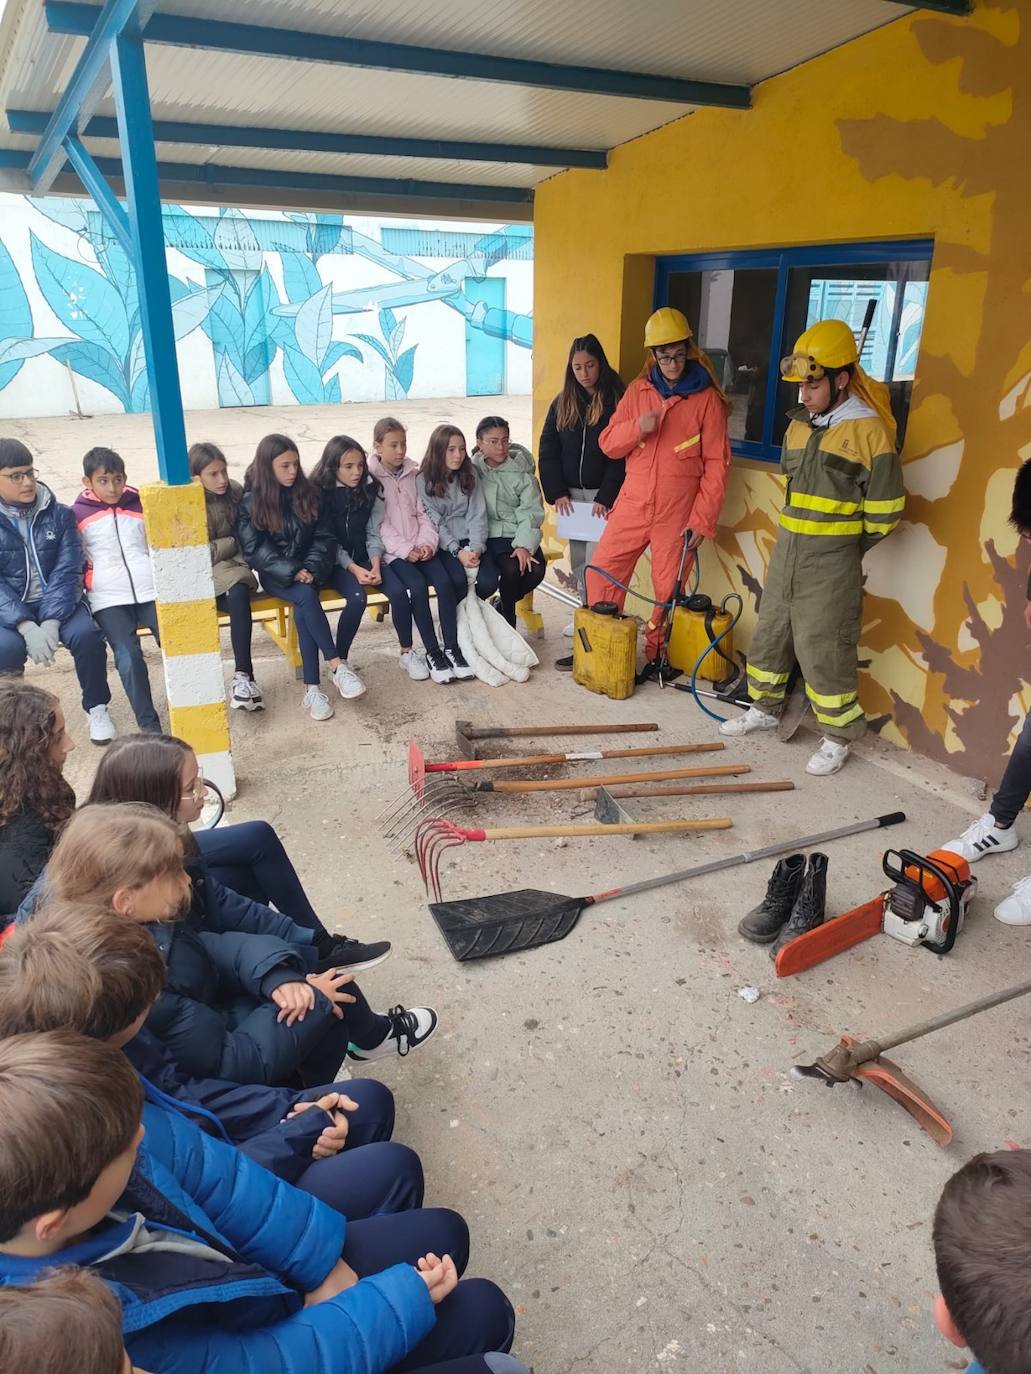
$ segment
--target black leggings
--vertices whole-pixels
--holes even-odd
[[[253,679],[253,667],[251,655],[252,626],[251,595],[247,584],[241,581],[234,584],[223,594],[216,598],[216,605],[219,611],[229,615],[231,644],[233,650],[235,671],[244,674],[249,678]]]
[[[399,558],[382,566],[383,589],[390,601],[392,621],[402,648],[411,647],[413,617],[425,649],[429,652],[440,653],[440,648],[430,608],[429,586],[436,590],[438,615],[445,648],[457,649],[457,604],[451,577],[436,555],[430,559],[414,562]]]
[[[476,584],[477,595],[486,598],[498,590],[501,613],[511,626],[516,626],[516,603],[539,585],[546,573],[546,562],[539,546],[532,555],[535,561],[526,573],[521,571],[513,553],[512,540],[495,536],[487,539],[487,548],[482,557]]]

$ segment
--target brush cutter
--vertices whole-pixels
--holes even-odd
[[[587,907],[776,856],[823,845],[831,841],[904,822],[906,813],[897,812],[812,835],[713,860],[696,866],[585,896],[568,896],[540,890],[527,889],[429,905],[431,913],[456,961],[464,961],[527,950],[562,939],[572,930]]]
[[[508,727],[478,726],[466,720],[455,720],[456,743],[463,758],[477,760],[479,743],[484,740],[550,736],[580,736],[606,734],[618,734],[658,731],[658,723],[644,723],[597,725],[578,724],[574,725],[522,726]]]
[[[502,840],[550,838],[576,838],[600,836],[699,832],[732,828],[731,818],[690,819],[612,824],[514,826],[486,829],[469,829],[458,827],[441,818],[431,818],[420,822],[415,835],[416,853],[426,889],[438,903],[441,899],[439,865],[442,854],[447,849],[475,842]]]
[[[1031,982],[1026,982],[911,1026],[889,1037],[859,1041],[847,1034],[826,1054],[811,1064],[793,1066],[794,1076],[820,1079],[829,1087],[851,1081],[872,1083],[903,1107],[938,1144],[944,1147],[950,1143],[953,1133],[951,1125],[929,1098],[898,1066],[884,1056],[884,1051],[912,1041],[1031,992]]]

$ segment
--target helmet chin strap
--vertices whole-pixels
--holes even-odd
[[[842,387],[837,387],[834,379],[830,377],[832,393],[830,402],[823,410],[811,413],[810,421],[827,416],[841,404],[848,390],[848,383]],[[829,377],[831,374],[824,373]]]

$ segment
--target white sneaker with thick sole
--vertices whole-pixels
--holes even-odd
[[[824,736],[818,749],[810,759],[806,766],[806,773],[815,776],[830,776],[840,771],[849,756],[850,745]]]
[[[386,1013],[390,1022],[390,1027],[383,1041],[378,1045],[369,1049],[349,1045],[348,1058],[360,1062],[367,1062],[394,1055],[402,1057],[426,1042],[436,1030],[438,1022],[437,1013],[432,1008],[420,1007],[406,1009],[402,1006],[396,1006]]]
[[[313,720],[320,721],[328,720],[334,716],[334,711],[327,696],[318,686],[310,685],[306,689],[302,702],[302,707]]]
[[[1031,877],[1026,877],[1017,882],[1010,896],[1004,899],[995,909],[994,914],[996,919],[1007,925],[1031,925]]]
[[[261,693],[253,679],[249,678],[245,673],[237,672],[234,676],[231,689],[230,702],[231,709],[241,709],[251,712],[264,709],[264,705]]]
[[[777,729],[778,717],[762,711],[751,705],[743,715],[730,718],[720,724],[719,731],[722,735],[729,737],[741,737],[752,733]]]
[[[89,738],[92,743],[99,746],[107,746],[116,736],[116,728],[111,718],[107,704],[101,704],[89,709],[87,713],[89,725]]]
[[[401,653],[400,658],[400,666],[408,675],[410,679],[418,681],[428,680],[430,676],[424,651],[414,648]]]
[[[957,838],[940,847],[973,863],[988,855],[1012,851],[1018,847],[1019,839],[1013,826],[1006,828],[998,827],[992,814],[987,812],[975,821]]]
[[[366,686],[360,676],[345,661],[332,673],[332,679],[341,697],[346,700],[359,698],[366,693]]]

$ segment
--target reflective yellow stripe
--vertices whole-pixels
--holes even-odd
[[[680,452],[686,449],[694,446],[698,444],[700,440],[700,433],[693,437],[675,446],[674,452]]]
[[[838,708],[846,706],[857,699],[857,690],[842,694],[818,694],[806,683],[806,692],[811,701],[826,708]]]
[[[766,700],[771,701],[782,701],[786,693],[786,688],[773,686],[765,687],[749,681],[748,686],[749,696],[752,701]]]
[[[839,501],[792,490],[788,505],[829,514],[854,515],[860,510],[860,503],[853,501]]]
[[[900,522],[897,520],[889,523],[885,523],[864,521],[864,533],[871,534],[885,535],[895,529]]]
[[[774,684],[786,684],[790,678],[790,673],[773,673],[762,669],[749,662],[747,666],[747,675],[759,681]]]
[[[824,725],[838,727],[843,727],[864,715],[862,706],[857,702],[851,710],[844,715],[837,715],[833,716],[825,714],[818,709],[814,709],[814,713],[818,722]]]
[[[791,532],[809,535],[824,536],[857,535],[862,534],[863,524],[861,519],[836,522],[821,522],[797,519],[782,513],[779,522],[781,526]]]
[[[865,515],[874,515],[900,513],[905,509],[905,495],[899,498],[888,500],[864,500],[863,507]]]

